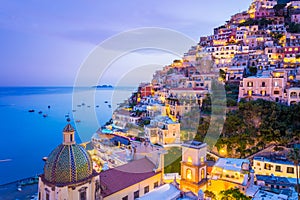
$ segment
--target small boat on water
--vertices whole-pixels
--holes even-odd
[[[76,112],[76,110],[72,110],[72,112]]]
[[[77,120],[74,122],[79,123],[81,122],[81,120]]]
[[[39,111],[38,114],[42,114],[42,111]]]
[[[19,188],[21,188],[23,186],[30,185],[38,183],[38,176],[37,176],[35,177],[34,177],[26,179],[23,180],[18,183],[18,189],[20,192]]]
[[[50,107],[52,106],[48,105],[48,109],[50,109]]]
[[[80,104],[83,106],[85,106],[85,103]]]
[[[111,108],[111,105],[108,105],[109,108]]]
[[[104,101],[104,103],[108,103],[108,101]]]
[[[78,106],[77,104],[77,107],[81,107],[80,103]]]
[[[67,119],[69,117],[69,113],[68,112],[65,116]]]
[[[99,108],[99,105],[96,105],[96,108]]]
[[[29,112],[35,112],[35,110],[34,109],[30,109],[30,110],[27,111]]]
[[[43,114],[44,119],[45,118],[49,116],[47,114]]]

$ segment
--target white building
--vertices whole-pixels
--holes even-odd
[[[292,87],[292,88],[287,89],[287,101],[288,105],[296,104],[300,102],[300,88],[296,87]]]
[[[251,174],[250,173],[250,161],[247,159],[224,158],[223,158],[219,158],[218,160],[213,167],[211,174],[212,178],[212,180],[222,180],[228,182],[237,184],[237,185],[240,189],[240,190],[245,192],[248,187],[249,187],[250,183]]]

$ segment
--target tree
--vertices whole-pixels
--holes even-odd
[[[257,73],[257,67],[253,66],[249,67],[249,70],[250,76],[255,76]]]
[[[216,196],[215,193],[211,192],[213,191],[206,190],[204,191],[205,197],[208,197],[212,199],[212,200],[216,200]]]
[[[220,192],[221,198],[221,200],[250,200],[252,199],[248,197],[239,191],[239,189],[235,188],[236,189],[231,189],[223,191]]]
[[[300,153],[299,149],[295,148],[293,148],[289,153],[288,157],[292,160],[296,168],[296,173],[297,183],[296,188],[298,195],[298,200],[300,200],[300,196],[299,191],[300,193],[299,188],[300,190],[299,185],[299,167],[300,157]]]

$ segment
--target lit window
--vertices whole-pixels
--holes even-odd
[[[188,163],[192,163],[192,160],[191,156],[189,156],[187,161]]]
[[[192,173],[191,169],[187,169],[186,172],[186,176],[188,180],[191,180],[192,178]]]
[[[201,157],[200,160],[201,163],[204,163],[204,157]]]
[[[287,167],[287,173],[289,173],[294,174],[294,167]]]
[[[281,166],[276,165],[278,166],[275,167],[275,171],[280,172],[281,172]]]
[[[248,92],[248,96],[252,96],[252,91],[250,89]]]
[[[204,169],[201,169],[201,179],[204,179],[205,177],[205,173]]]

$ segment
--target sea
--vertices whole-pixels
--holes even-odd
[[[113,110],[115,109],[129,97],[135,88],[131,87],[101,88],[102,89],[88,88],[56,87],[0,87],[0,185],[41,174],[43,171],[44,161],[41,159],[48,156],[55,147],[62,143],[62,130],[67,123],[67,118],[70,118],[70,122],[74,127],[76,131],[75,139],[77,143],[85,142],[89,141],[98,128],[111,119]],[[29,110],[34,110],[34,112],[29,112]]]

